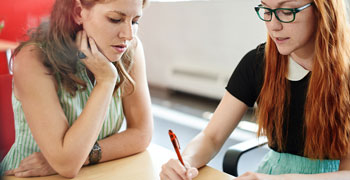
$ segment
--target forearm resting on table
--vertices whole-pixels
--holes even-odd
[[[119,133],[115,134],[107,138],[100,140],[99,143],[101,147],[102,153],[102,157],[100,161],[101,162],[122,158],[131,155],[144,151],[148,146],[151,140],[152,133],[144,132],[141,130],[135,128],[131,128]]]
[[[48,148],[42,148],[44,155],[46,155],[49,162],[53,169],[61,175],[67,177],[74,177],[78,172],[86,160],[86,158],[91,150],[91,146],[92,147],[96,140],[106,115],[113,91],[113,86],[106,84],[101,83],[95,86],[82,113],[75,122],[63,135],[60,145],[56,146],[55,145],[56,149]],[[44,144],[40,146],[45,146]]]

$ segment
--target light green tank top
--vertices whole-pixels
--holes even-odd
[[[40,150],[33,137],[30,131],[30,129],[26,121],[22,107],[21,102],[17,100],[12,92],[12,101],[14,113],[15,127],[16,136],[15,141],[11,148],[1,163],[0,168],[0,176],[5,171],[11,169],[17,168],[20,164],[21,160],[35,152],[39,152]],[[75,96],[73,97],[65,90],[59,80],[58,87],[58,95],[60,102],[62,108],[65,114],[70,127],[78,117],[84,108],[86,103],[93,88],[93,84],[91,83],[87,74],[85,66],[79,63],[78,68],[77,76],[79,77],[87,83],[87,87],[85,90],[77,91]],[[124,117],[121,96],[121,92],[119,88],[113,97],[109,106],[108,113],[98,137],[98,141],[99,140],[114,134],[119,131],[123,121]]]

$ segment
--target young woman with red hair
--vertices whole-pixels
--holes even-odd
[[[5,171],[5,175],[14,175],[19,177],[44,176],[55,174],[70,178],[75,177],[83,165],[94,164],[132,155],[145,150],[149,144],[152,136],[153,121],[152,117],[150,97],[147,84],[145,69],[145,59],[141,41],[137,37],[138,23],[142,15],[144,6],[147,0],[56,0],[50,18],[50,22],[44,23],[31,34],[30,40],[21,44],[15,51],[15,60],[13,61],[14,85],[12,97],[16,130],[16,141],[1,163],[0,174]],[[119,132],[124,118],[128,126],[125,131]]]
[[[268,33],[267,42],[258,46],[244,57],[236,68],[226,88],[227,91],[220,103],[207,127],[191,141],[182,154],[186,168],[177,160],[172,159],[163,165],[160,175],[162,180],[171,179],[191,179],[198,174],[197,168],[204,166],[217,153],[243,116],[248,107],[252,107],[256,101],[258,107],[256,113],[259,126],[258,135],[266,135],[271,150],[264,158],[259,167],[257,172],[248,172],[235,179],[249,180],[258,179],[338,179],[349,179],[350,175],[350,30],[344,0],[261,0],[261,4],[255,8],[259,18],[265,22]]]

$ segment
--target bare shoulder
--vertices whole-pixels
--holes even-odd
[[[49,72],[45,67],[43,64],[43,60],[42,57],[43,57],[41,49],[36,45],[32,44],[31,44],[24,46],[17,54],[14,59],[13,63],[13,67],[14,75],[18,75],[30,73],[41,73],[45,72],[47,73]]]
[[[56,87],[56,83],[54,77],[49,74],[49,70],[44,66],[43,61],[43,55],[41,50],[38,46],[33,44],[30,44],[23,47],[16,55],[13,61],[13,70],[14,86],[14,90],[15,94],[18,99],[25,93],[29,92],[30,89],[35,90],[34,86],[39,87],[46,87],[51,86]]]

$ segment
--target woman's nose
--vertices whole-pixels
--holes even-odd
[[[120,38],[124,40],[129,40],[129,41],[133,39],[134,38],[134,34],[133,27],[132,23],[124,23],[119,34]]]
[[[267,27],[271,29],[270,30],[274,31],[278,31],[282,30],[283,27],[282,22],[280,22],[274,14],[272,14],[272,18],[270,22],[265,22],[267,23]]]

